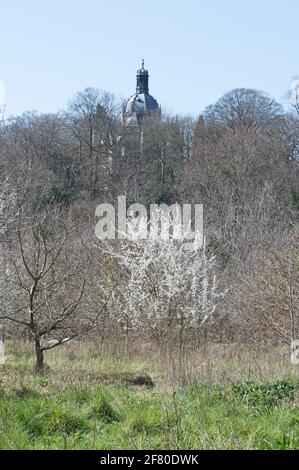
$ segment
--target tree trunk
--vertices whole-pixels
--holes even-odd
[[[35,340],[35,346],[36,358],[36,362],[35,371],[39,373],[40,372],[43,370],[44,366],[44,353],[42,349],[41,348],[39,339]]]

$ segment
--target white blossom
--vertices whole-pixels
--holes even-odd
[[[168,240],[163,239],[158,235],[146,238],[138,236],[138,229],[143,235],[146,228],[147,221],[141,217],[137,221],[132,219],[128,220],[128,239],[117,242],[103,243],[100,246],[103,251],[116,261],[117,266],[123,273],[118,284],[114,289],[111,295],[110,302],[112,314],[120,321],[130,325],[130,328],[136,329],[146,325],[152,327],[167,319],[194,327],[198,327],[211,320],[215,321],[217,316],[217,304],[225,293],[219,292],[215,272],[215,256],[207,256],[205,242],[201,248],[194,244],[194,250],[186,249],[186,243],[183,236],[179,239],[170,236]]]

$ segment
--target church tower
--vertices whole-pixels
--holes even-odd
[[[144,124],[144,118],[148,116],[156,116],[160,119],[160,108],[157,102],[154,97],[149,94],[149,75],[148,70],[145,69],[144,64],[144,60],[142,60],[142,67],[137,71],[137,75],[136,92],[133,96],[131,96],[126,105],[124,113],[124,123],[126,127],[137,127],[142,128]]]

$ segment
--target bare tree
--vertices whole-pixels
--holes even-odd
[[[253,341],[261,341],[272,344],[283,344],[290,346],[299,336],[299,318],[298,314],[299,298],[299,274],[298,227],[291,233],[286,235],[279,241],[273,241],[271,245],[262,244],[257,251],[247,272],[240,276],[228,299],[231,305],[231,311],[235,321],[235,326],[239,325],[242,336]]]
[[[216,104],[208,107],[204,113],[204,117],[211,127],[215,130],[220,131],[224,128],[230,127],[232,130],[243,129],[263,129],[273,121],[278,115],[282,114],[282,108],[278,103],[263,92],[252,89],[241,88],[232,90],[219,99]]]
[[[216,253],[223,266],[230,266],[235,274],[236,269],[242,268],[247,258],[261,239],[277,236],[296,222],[297,212],[292,201],[296,196],[296,190],[298,183],[298,175],[295,167],[288,157],[290,149],[290,141],[285,134],[285,122],[280,122],[281,126],[272,126],[266,130],[242,130],[234,131],[227,127],[217,139],[212,139],[205,121],[201,119],[196,134],[192,160],[186,164],[184,177],[180,185],[181,199],[204,204],[208,246]]]
[[[111,169],[113,152],[119,147],[119,137],[121,133],[120,118],[120,113],[121,107],[112,94],[93,88],[88,88],[79,93],[70,101],[66,117],[69,129],[77,142],[78,148],[79,160],[89,169],[88,180],[92,186],[96,186],[99,181],[105,181],[105,177]]]
[[[295,76],[292,80],[291,85],[287,93],[287,99],[292,109],[298,117],[299,113],[299,77]]]
[[[26,332],[30,340],[34,341],[36,356],[36,370],[41,371],[44,366],[44,352],[60,345],[72,339],[89,331],[95,323],[96,317],[89,313],[85,306],[88,265],[87,259],[79,242],[79,234],[73,220],[60,210],[38,214],[26,220],[22,219],[20,212],[14,235],[7,246],[9,250],[7,257],[7,280],[4,300],[1,307],[0,319]],[[52,345],[48,343],[49,338],[55,340]]]
[[[181,179],[185,162],[191,159],[192,149],[192,143],[195,124],[193,118],[167,115],[163,115],[161,121],[155,116],[146,117],[143,122],[144,126],[142,130],[142,152],[140,151],[141,129],[132,128],[126,128],[124,134],[122,143],[123,151],[121,158],[116,159],[113,174],[111,179],[114,187],[118,189],[118,194],[125,194],[130,202],[141,201],[146,204],[157,202],[174,203],[176,199],[176,192]]]

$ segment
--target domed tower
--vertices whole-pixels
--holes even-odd
[[[137,71],[137,81],[136,92],[128,101],[125,108],[124,115],[124,122],[126,126],[133,127],[137,127],[141,128],[143,126],[144,118],[147,116],[156,116],[160,119],[160,108],[157,102],[154,97],[149,94],[149,76],[148,71],[144,67],[144,60],[142,60],[142,65],[141,69]]]

